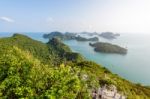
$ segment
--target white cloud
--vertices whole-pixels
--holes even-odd
[[[0,20],[11,23],[16,22],[14,20],[8,17],[0,17]]]

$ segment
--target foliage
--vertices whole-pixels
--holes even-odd
[[[42,63],[51,65],[52,66],[60,65],[64,60],[64,58],[69,59],[71,59],[66,57],[68,55],[64,56],[66,54],[64,53],[70,52],[71,54],[71,52],[70,48],[62,43],[58,40],[57,39],[51,40],[46,44],[39,41],[34,40],[24,35],[19,34],[15,34],[11,37],[6,38],[2,38],[1,37],[0,42],[1,49],[9,47],[11,47],[15,46],[21,49],[22,50],[24,50],[30,52],[35,58],[39,59]],[[78,54],[78,57],[72,57],[74,58],[73,60],[80,60],[77,58],[82,58],[80,54]],[[67,60],[70,61],[71,61],[71,60]],[[73,52],[72,54],[74,54]]]
[[[43,65],[40,61],[31,56],[29,53],[21,51],[21,50],[16,47],[13,47],[12,50],[7,51],[7,53],[3,53],[0,57],[0,94],[1,98],[10,98],[12,99],[29,97],[31,98],[42,97],[40,98],[60,99],[74,99],[77,95],[77,94],[80,89],[80,81],[78,77],[78,73],[75,68],[72,68],[68,66],[57,68],[51,68],[47,65]]]
[[[13,37],[5,38],[0,38],[0,98],[9,99],[27,98],[32,99],[36,98],[55,99],[89,99],[91,98],[90,94],[92,90],[97,88],[106,84],[111,85],[112,84],[116,86],[118,91],[125,94],[129,99],[150,99],[150,87],[146,87],[139,84],[135,84],[128,81],[122,78],[117,75],[113,74],[107,69],[102,66],[90,61],[85,61],[80,54],[76,53],[72,53],[69,47],[62,43],[58,39],[54,38],[46,44],[33,40],[28,37],[19,34],[15,34]]]
[[[58,39],[56,38],[54,38],[50,40],[47,44],[51,46],[51,50],[52,50],[58,55],[60,55],[58,56],[62,58],[61,59],[68,61],[79,62],[77,61],[82,61],[85,59],[78,53],[73,53],[69,47],[64,44]]]
[[[87,86],[91,86],[92,83],[92,88],[94,88],[98,86],[96,85],[102,86],[106,84],[107,85],[112,85],[112,84],[116,86],[118,91],[123,92],[129,99],[133,99],[133,96],[136,99],[135,97],[139,97],[139,99],[149,99],[150,97],[150,88],[148,87],[147,87],[137,84],[132,83],[124,79],[123,79],[117,75],[113,74],[107,69],[93,62],[87,61],[82,61],[84,62],[80,62],[72,66],[78,66],[79,69],[80,67],[80,71],[86,71],[84,72],[88,75],[89,79],[88,81],[92,82],[90,83],[85,82],[89,85]]]

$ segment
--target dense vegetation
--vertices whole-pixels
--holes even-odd
[[[69,58],[63,56],[69,56],[71,51],[71,49],[67,46],[60,42],[61,41],[57,39],[53,39],[51,40],[46,44],[45,44],[39,41],[34,40],[24,35],[18,34],[14,34],[13,37],[3,38],[0,39],[0,46],[3,47],[1,46],[6,46],[7,48],[7,46],[11,47],[16,46],[22,50],[28,51],[35,57],[40,60],[41,60],[42,63],[47,64],[47,63],[51,65],[54,65],[62,63],[63,60],[71,61],[74,60],[81,61],[83,59],[81,55],[77,53],[71,53],[72,57],[74,54],[74,58],[78,57],[80,59],[74,59],[68,60]]]
[[[0,98],[5,99],[16,99],[20,98],[33,99],[62,99],[90,99],[91,90],[95,89],[105,84],[110,85],[112,84],[116,86],[118,90],[126,95],[130,99],[150,99],[150,88],[142,86],[139,84],[134,84],[124,79],[123,79],[116,75],[111,73],[110,71],[103,67],[93,62],[85,61],[80,55],[76,53],[72,53],[68,46],[65,45],[55,38],[51,39],[47,44],[37,41],[33,40],[26,36],[18,34],[15,34],[13,37],[3,38],[0,39]]]
[[[127,49],[120,47],[120,46],[108,43],[101,42],[97,42],[95,43],[91,44],[93,43],[89,43],[90,46],[94,47],[94,50],[97,52],[112,53],[125,54],[127,53]]]
[[[1,54],[0,59],[0,97],[3,98],[15,99],[20,98],[46,98],[55,99],[68,98],[66,99],[74,98],[77,94],[77,93],[80,89],[80,81],[77,75],[77,71],[73,68],[71,68],[67,66],[64,68],[63,67],[57,68],[58,67],[52,68],[47,65],[42,64],[40,61],[31,56],[28,52],[24,52],[17,48],[18,47],[14,47],[5,52]]]

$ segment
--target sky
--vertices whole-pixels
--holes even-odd
[[[107,32],[105,31],[124,33],[149,33],[150,35],[150,0],[0,0],[0,32],[43,32],[58,31],[67,32],[65,31],[72,32],[81,32],[85,31],[90,32]]]

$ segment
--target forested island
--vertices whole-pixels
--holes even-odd
[[[97,36],[107,39],[111,40],[116,39],[119,35],[120,37],[120,34],[111,32],[104,32],[100,33],[96,32],[82,32],[78,34],[85,34],[89,36]]]
[[[70,40],[85,41],[98,41],[99,40],[98,36],[101,37],[105,38],[106,39],[112,40],[117,38],[117,37],[121,35],[117,33],[116,34],[112,32],[104,32],[100,33],[94,32],[93,33],[89,32],[73,33],[69,32],[64,33],[56,31],[52,32],[47,34],[45,34],[42,36],[46,39],[51,39],[55,37],[56,38],[58,38],[62,40]],[[95,36],[90,38],[81,37],[80,34],[85,34],[89,36]]]
[[[48,34],[44,34],[43,37],[47,39],[57,38],[61,40],[71,40],[84,41],[98,41],[99,40],[98,37],[94,37],[90,38],[81,37],[80,35],[77,35],[77,33],[71,33],[69,32],[63,33],[55,31],[56,32],[52,32]]]
[[[108,43],[101,42],[97,42],[95,43],[91,44],[93,43],[89,43],[90,46],[94,47],[94,50],[97,52],[110,53],[123,54],[127,54],[127,49],[124,48],[117,45],[112,44]]]
[[[103,33],[99,34],[99,36],[104,38],[108,39],[112,40],[110,39],[115,39],[119,36],[121,35],[119,34],[115,34],[112,32],[101,32]]]
[[[75,39],[75,38],[77,34],[76,33],[72,33],[68,32],[64,33],[56,31],[46,34],[43,35],[44,38],[47,39],[57,38],[61,40],[70,40]]]
[[[98,37],[86,38],[79,36],[75,37],[75,40],[80,41],[99,41]]]
[[[55,38],[50,39],[47,43],[43,43],[32,39],[27,36],[20,34],[14,34],[12,37],[0,38],[0,98],[5,99],[17,99],[21,98],[32,99],[85,99],[91,99],[93,90],[97,90],[104,87],[109,91],[111,87],[111,86],[115,86],[118,94],[129,99],[150,99],[150,87],[143,86],[139,84],[136,84],[122,78],[117,75],[110,72],[109,70],[102,66],[90,61],[88,61],[81,55],[77,53],[72,52],[70,48],[64,44],[59,39]]]
[[[89,36],[98,36],[100,34],[96,32],[82,32],[78,34],[85,34]]]

